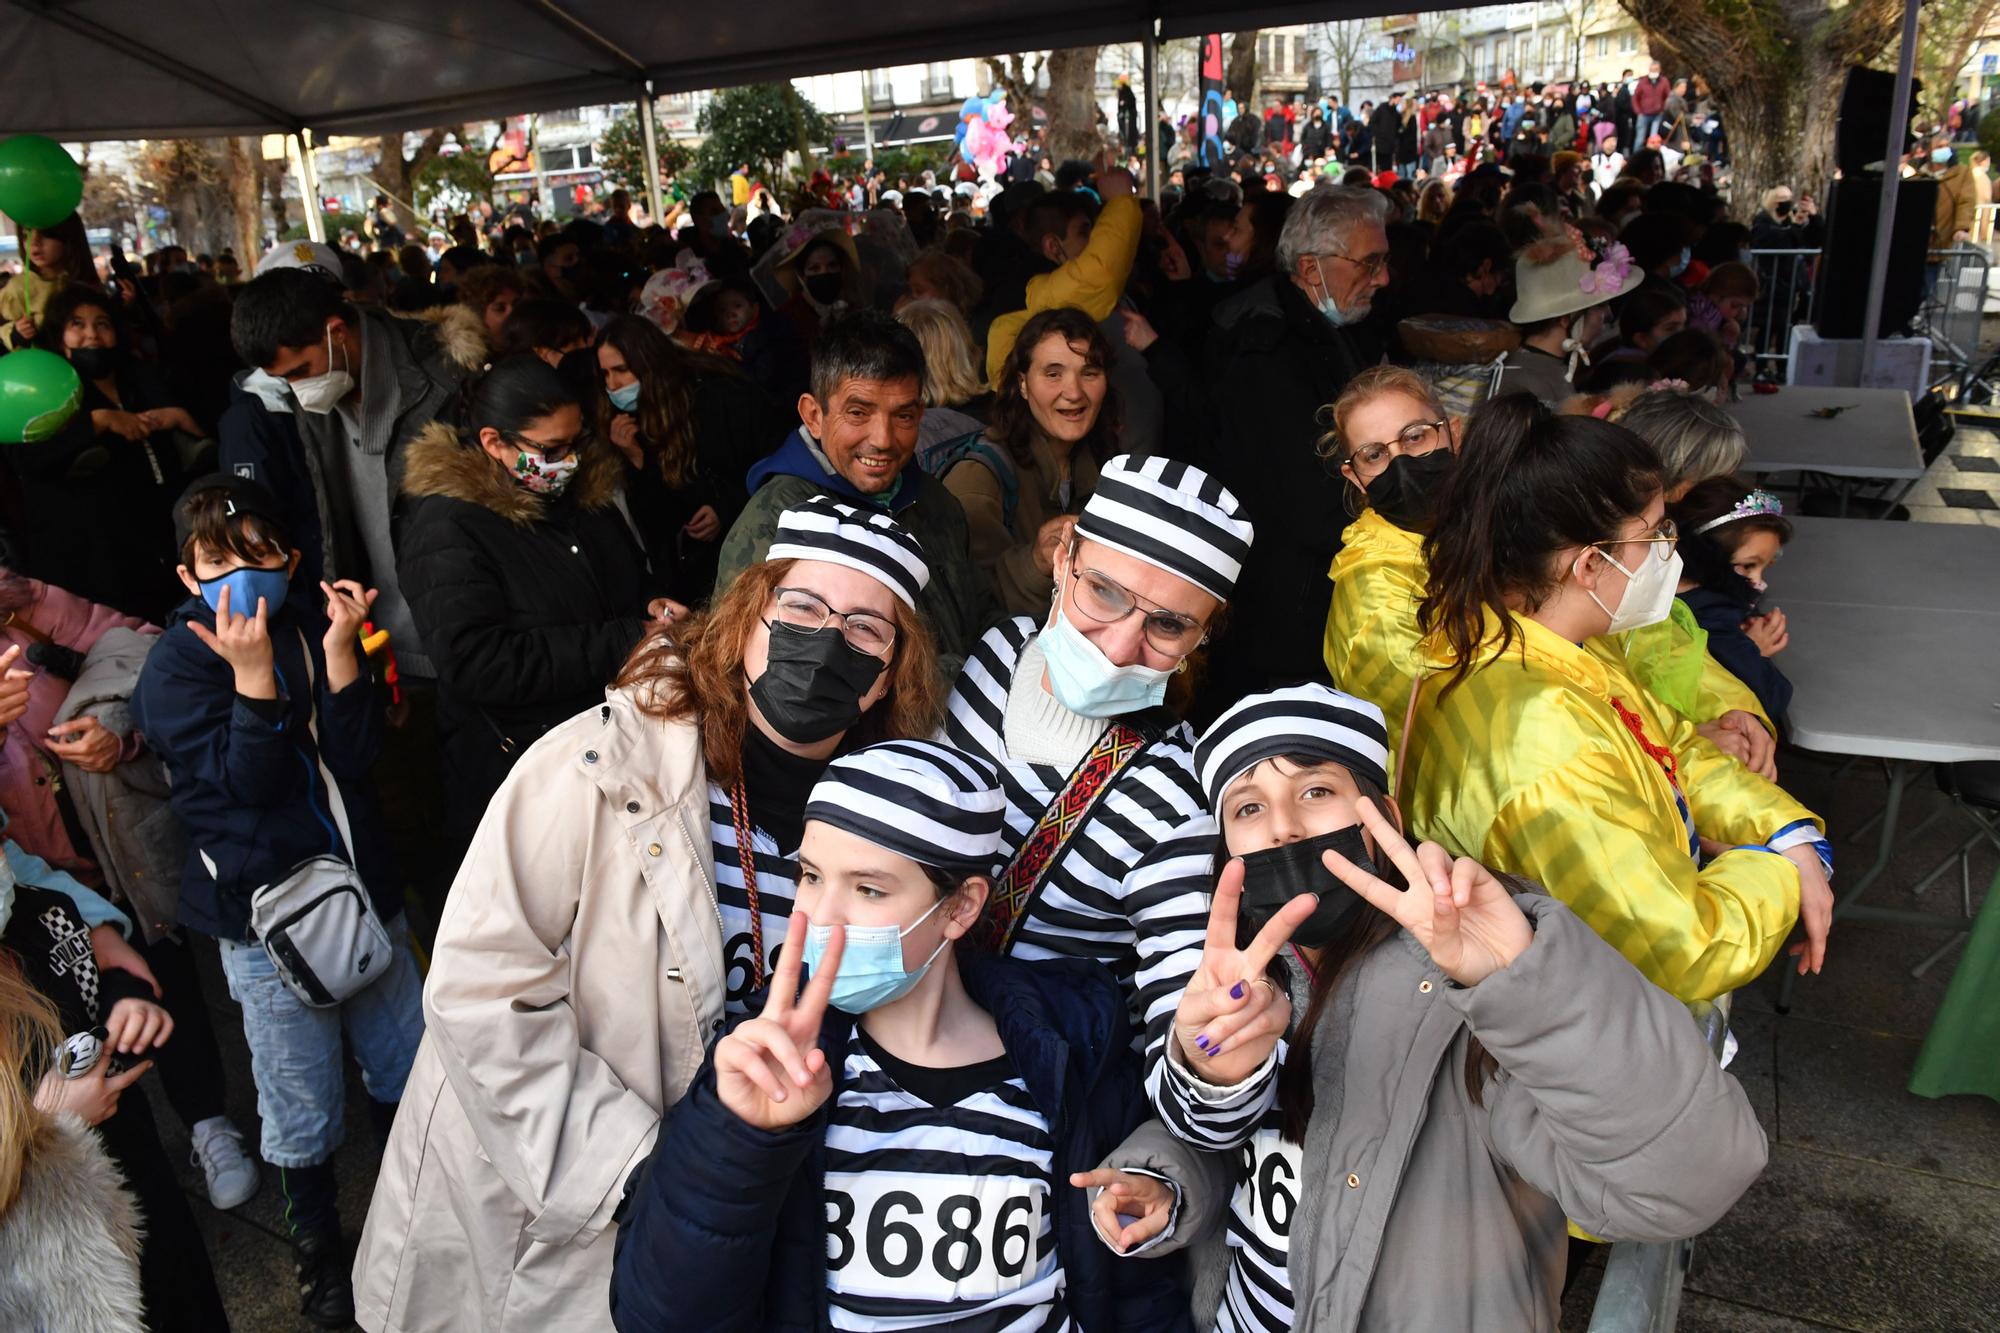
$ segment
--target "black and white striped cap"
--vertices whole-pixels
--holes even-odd
[[[1199,469],[1167,458],[1122,455],[1107,462],[1074,530],[1077,536],[1112,547],[1183,578],[1224,601],[1230,597],[1252,542],[1253,528],[1236,497],[1218,481]]]
[[[923,549],[914,536],[887,514],[860,510],[822,493],[780,513],[776,533],[765,559],[805,559],[837,564],[874,577],[888,587],[905,604],[915,610],[917,594],[928,584],[929,573]]]
[[[993,875],[1004,859],[1004,799],[996,773],[985,761],[946,745],[921,739],[880,742],[843,756],[830,763],[813,788],[804,812],[806,821],[823,822],[925,866],[971,875]]]
[[[1377,791],[1386,791],[1387,735],[1382,712],[1375,705],[1322,684],[1305,684],[1248,696],[1227,710],[1200,736],[1195,749],[1196,771],[1212,809],[1218,808],[1227,787],[1256,764],[1277,756],[1306,755],[1340,764],[1357,778],[1371,782]]]

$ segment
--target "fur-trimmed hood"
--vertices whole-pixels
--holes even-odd
[[[43,1333],[141,1333],[145,1326],[143,1296],[138,1269],[141,1229],[139,1212],[118,1171],[94,1136],[77,1118],[64,1113],[49,1120],[26,1164],[18,1197],[0,1218],[0,1328],[37,1330]]]
[[[402,492],[413,499],[440,496],[474,504],[520,526],[531,526],[543,520],[547,510],[543,498],[515,484],[482,449],[463,440],[457,430],[439,421],[426,426],[409,446],[403,479]],[[585,452],[576,477],[564,496],[581,508],[594,511],[614,505],[622,484],[622,459],[609,445],[598,442]]]
[[[454,303],[410,312],[384,311],[394,317],[407,319],[427,326],[443,354],[452,362],[464,370],[476,373],[484,367],[491,355],[482,318],[468,307]]]

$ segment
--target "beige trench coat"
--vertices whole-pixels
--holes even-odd
[[[694,726],[645,718],[626,692],[612,691],[606,702],[551,731],[524,754],[490,805],[452,888],[440,926],[424,997],[427,1026],[384,1157],[354,1270],[358,1322],[372,1333],[428,1333],[432,1330],[543,1333],[609,1329],[608,1289],[614,1237],[611,1219],[628,1174],[649,1155],[662,1114],[689,1085],[723,1016],[720,921],[714,896],[705,771]]]

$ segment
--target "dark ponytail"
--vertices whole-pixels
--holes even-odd
[[[1490,611],[1499,621],[1499,650],[1503,653],[1515,637],[1509,609],[1534,611],[1559,587],[1562,572],[1551,567],[1554,555],[1566,549],[1611,540],[1623,523],[1642,512],[1661,488],[1662,467],[1653,447],[1624,427],[1589,416],[1555,415],[1529,393],[1512,393],[1489,400],[1470,414],[1459,457],[1438,498],[1436,526],[1424,544],[1429,573],[1427,592],[1417,611],[1422,633],[1441,634],[1452,661],[1447,692],[1468,674],[1487,635],[1485,619]]]
[[[506,356],[469,384],[466,399],[465,425],[470,436],[476,439],[480,431],[489,426],[506,436],[516,436],[532,422],[548,417],[565,406],[579,406],[578,394],[561,373],[531,351]]]

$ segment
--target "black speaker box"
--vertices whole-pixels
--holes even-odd
[[[1879,174],[1843,175],[1833,183],[1828,197],[1824,248],[1817,275],[1814,323],[1821,338],[1862,338],[1869,277],[1877,240],[1882,180]],[[1901,333],[1916,314],[1923,300],[1924,268],[1937,199],[1938,182],[1925,176],[1902,180],[1899,185],[1882,317],[1877,336],[1889,337]]]
[[[1890,126],[1890,112],[1894,99],[1895,73],[1856,66],[1847,70],[1835,130],[1835,162],[1843,176],[1856,175],[1871,163],[1881,163]],[[1916,106],[1921,80],[1913,80],[1910,112],[1905,129],[1906,151],[1910,129],[1917,124]]]

